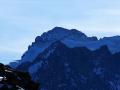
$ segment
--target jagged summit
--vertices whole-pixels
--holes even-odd
[[[68,29],[61,27],[56,27],[58,26],[55,27],[51,30],[49,31],[56,31],[60,30],[64,31],[68,31]]]
[[[55,33],[64,32],[68,32],[71,33],[69,32],[74,33],[84,34],[86,36],[84,33],[76,29],[68,29],[61,27],[55,27],[51,30],[47,32],[49,33],[50,32],[57,32]]]
[[[87,36],[83,33],[82,32],[75,29],[71,29],[71,30],[60,27],[56,27],[51,30],[42,34],[41,36],[37,36],[35,40],[36,41],[31,44],[33,45],[30,45],[27,51],[23,54],[21,62],[22,61],[29,61],[27,60],[31,61],[34,60],[37,55],[43,51],[49,46],[53,43],[57,41],[61,41],[64,42],[72,40],[72,41],[87,40]]]
[[[70,37],[78,36],[78,38],[83,37],[87,37],[85,34],[80,31],[75,29],[71,29],[71,30],[60,27],[56,27],[51,30],[42,34],[42,35],[37,37],[35,41],[38,42],[36,41],[41,42],[39,41],[44,42],[51,41],[60,40],[65,38]]]

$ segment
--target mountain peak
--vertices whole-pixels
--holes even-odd
[[[34,40],[38,42],[42,41],[40,42],[53,41],[57,41],[68,37],[72,37],[79,36],[76,38],[87,37],[85,34],[80,31],[75,29],[71,29],[71,30],[60,27],[56,27],[54,28],[53,29],[48,31],[48,32],[43,33],[42,35],[37,37],[37,38]]]
[[[68,29],[61,27],[55,27],[51,30],[50,31],[51,31],[55,32],[53,31],[59,32],[63,32],[64,31],[66,33],[78,34],[82,34],[86,36],[84,33],[76,29]],[[48,31],[48,32],[49,32],[49,31]]]
[[[60,34],[67,33],[71,30],[61,27],[54,27],[54,28],[50,30],[47,32],[45,33],[52,34],[58,34],[59,33]]]
[[[69,30],[62,27],[55,27],[51,30]]]

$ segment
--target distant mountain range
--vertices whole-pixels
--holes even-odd
[[[23,71],[28,71],[34,80],[40,82],[41,84],[42,90],[120,90],[120,40],[120,36],[109,37],[105,37],[101,39],[98,40],[97,37],[89,37],[83,33],[75,29],[73,29],[69,30],[61,27],[56,27],[51,30],[42,34],[41,36],[36,37],[35,42],[32,43],[19,61],[10,63],[10,65],[18,70]]]

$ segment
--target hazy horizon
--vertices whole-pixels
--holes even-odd
[[[2,63],[7,63],[11,61],[20,59],[21,55],[26,51],[28,47],[34,40],[36,36],[40,36],[42,33],[47,31],[57,26],[62,27],[69,29],[76,29],[81,31],[87,35],[90,36],[97,36],[98,38],[103,37],[109,37],[117,35],[120,35],[120,24],[119,26],[120,18],[120,1],[118,0],[91,0],[69,0],[71,1],[66,0],[62,0],[58,1],[54,0],[48,0],[50,1],[44,0],[45,1],[39,0],[4,0],[0,1],[0,40],[0,59]]]

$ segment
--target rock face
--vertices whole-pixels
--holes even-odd
[[[13,70],[11,67],[3,65],[4,64],[0,64],[0,90],[38,90],[39,88],[39,84],[32,81],[31,78],[28,73],[24,72],[16,71],[18,70]]]
[[[105,37],[99,40],[98,41],[97,37],[89,37],[83,33],[75,29],[73,29],[69,30],[61,27],[56,27],[51,30],[42,34],[41,36],[36,37],[35,42],[32,43],[32,45],[30,45],[28,49],[23,55],[20,61],[20,63],[27,61],[31,61],[31,62],[42,52],[53,43],[57,41],[61,41],[62,42],[66,45],[71,48],[76,47],[86,47],[92,50],[94,50],[104,45],[107,45],[109,49],[112,53],[119,52],[120,50],[120,46],[119,44],[120,40],[120,36],[109,37]]]
[[[29,46],[27,51],[23,54],[23,55],[20,61],[10,63],[10,64],[12,67],[16,67],[22,63],[27,62],[33,62],[35,58],[47,48],[53,43],[57,41],[61,41],[62,42],[67,46],[71,48],[78,47],[86,47],[91,50],[95,50],[99,48],[104,45],[108,46],[109,50],[113,53],[120,52],[120,36],[109,37],[105,37],[99,40],[95,36],[93,37],[89,37],[80,31],[76,30],[77,29],[73,29],[69,30],[61,27],[56,27],[51,30],[42,34],[41,36],[37,36],[35,40],[35,42],[31,43],[33,44]]]
[[[28,62],[26,62],[17,67],[18,70],[25,71],[29,71],[34,81],[40,81],[42,90],[119,90],[120,84],[120,53],[112,54],[109,50],[107,46],[103,46],[93,51],[90,50],[85,47],[81,47],[71,48],[67,47],[65,44],[60,41],[58,41],[52,44],[40,54],[37,57],[32,63]]]
[[[40,36],[36,37],[35,42],[34,41],[30,47],[29,45],[28,51],[26,51],[22,57],[22,60],[20,60],[24,62],[28,60],[30,61],[33,61],[37,56],[38,55],[42,52],[54,42],[59,41],[57,40],[61,40],[61,41],[67,38],[80,40],[87,39],[87,36],[83,33],[74,29],[70,30],[59,27],[55,27],[55,28],[45,33],[44,33]]]
[[[29,47],[27,51],[25,52],[20,60],[14,63],[9,64],[20,71],[25,71],[29,72],[32,77],[33,80],[41,83],[41,86],[42,90],[120,90],[120,44],[120,36],[109,37],[105,37],[99,40],[95,37],[89,37],[83,33],[75,29],[68,30],[68,29],[63,28],[59,27],[55,27],[55,28],[49,31],[44,33],[40,36],[37,37],[33,43]]]

